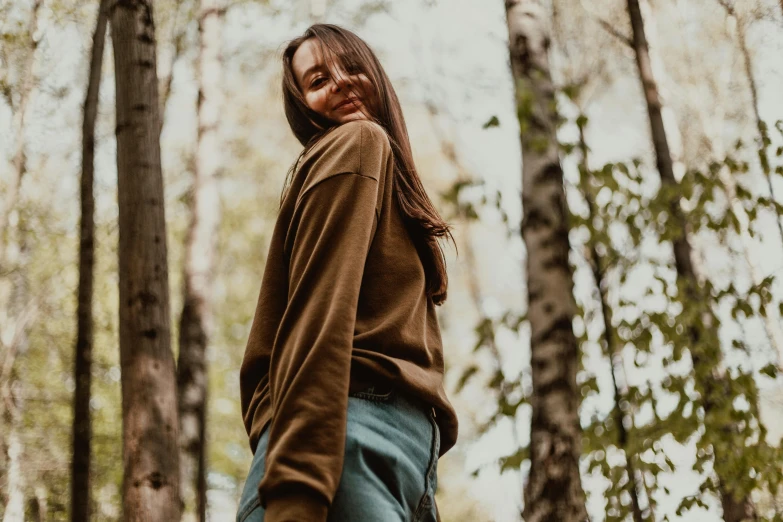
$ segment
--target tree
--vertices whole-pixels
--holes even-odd
[[[639,74],[646,102],[657,167],[663,185],[661,190],[668,202],[671,233],[678,281],[684,305],[696,311],[687,325],[689,346],[695,373],[695,385],[701,396],[701,403],[705,416],[705,443],[712,445],[719,494],[723,508],[723,517],[726,522],[741,521],[755,516],[749,492],[739,488],[733,478],[739,473],[728,474],[732,466],[738,464],[730,455],[731,440],[738,431],[731,419],[730,411],[735,394],[722,366],[722,356],[716,330],[718,321],[710,308],[710,303],[700,286],[692,259],[692,248],[689,240],[687,223],[677,197],[680,193],[674,174],[673,163],[661,110],[662,106],[651,64],[639,0],[628,0],[627,4],[633,35],[632,40]]]
[[[531,399],[532,411],[530,454],[531,466],[525,493],[524,519],[530,522],[545,521],[584,521],[587,517],[579,470],[581,447],[581,429],[578,416],[579,393],[576,382],[579,354],[572,323],[576,308],[572,293],[573,277],[569,263],[568,212],[556,133],[558,119],[548,57],[549,37],[545,10],[537,0],[506,0],[506,7],[511,67],[514,79],[523,160],[522,187],[523,216],[521,230],[527,251],[528,313],[531,329],[531,355],[533,386]]]
[[[198,127],[194,181],[188,204],[190,219],[186,239],[183,273],[183,306],[180,323],[177,373],[179,419],[180,423],[180,481],[182,502],[186,510],[194,510],[201,522],[206,522],[206,491],[205,432],[208,383],[206,353],[212,330],[213,315],[210,306],[212,301],[215,264],[214,260],[220,216],[217,176],[221,163],[221,145],[218,132],[222,94],[221,89],[221,14],[217,0],[202,0],[199,18],[200,50],[198,62]]]
[[[79,280],[77,300],[77,336],[75,345],[74,374],[75,389],[73,403],[71,482],[71,521],[76,522],[87,522],[90,518],[90,483],[91,441],[92,435],[90,406],[92,374],[93,324],[92,311],[95,247],[94,242],[95,231],[93,182],[94,176],[95,125],[98,109],[99,93],[109,4],[108,0],[101,0],[94,32],[86,97],[84,103],[82,137],[81,216],[79,254]]]
[[[119,218],[119,292],[120,346],[123,425],[123,502],[126,520],[171,522],[180,518],[178,432],[175,366],[170,344],[170,328],[167,247],[159,135],[159,106],[156,67],[156,43],[151,0],[119,0],[112,8],[110,22],[115,64],[117,157]]]

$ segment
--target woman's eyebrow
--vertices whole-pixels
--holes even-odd
[[[321,70],[325,68],[324,64],[315,64],[306,70],[303,75],[302,78],[303,81],[307,79],[309,75],[316,71]]]

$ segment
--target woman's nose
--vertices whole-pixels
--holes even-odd
[[[337,90],[340,90],[346,88],[350,88],[352,81],[351,83],[350,76],[344,71],[338,70],[334,77],[334,85]]]

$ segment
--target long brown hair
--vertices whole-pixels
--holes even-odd
[[[349,70],[348,65],[366,75],[374,89],[373,96],[362,98],[368,111],[367,116],[385,129],[390,141],[395,163],[393,189],[399,209],[425,269],[427,284],[427,293],[436,305],[443,304],[447,295],[448,279],[444,254],[438,238],[449,237],[456,248],[456,244],[450,230],[451,226],[442,219],[427,194],[415,167],[406,125],[398,98],[390,81],[375,54],[363,40],[350,31],[332,24],[315,24],[308,28],[303,35],[289,42],[283,53],[283,71],[282,88],[285,113],[290,127],[296,137],[305,148],[289,171],[281,198],[281,205],[287,191],[290,181],[299,161],[315,142],[337,124],[323,117],[308,107],[294,74],[292,64],[294,54],[301,44],[311,38],[316,39],[322,50],[329,49],[323,55],[331,74],[336,74],[331,60],[337,60],[343,70]]]

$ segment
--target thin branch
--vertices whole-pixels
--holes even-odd
[[[627,36],[618,30],[609,22],[591,11],[589,7],[585,4],[584,0],[580,0],[583,10],[608,33],[618,39],[622,43],[631,48],[633,48],[633,41],[631,37]]]

